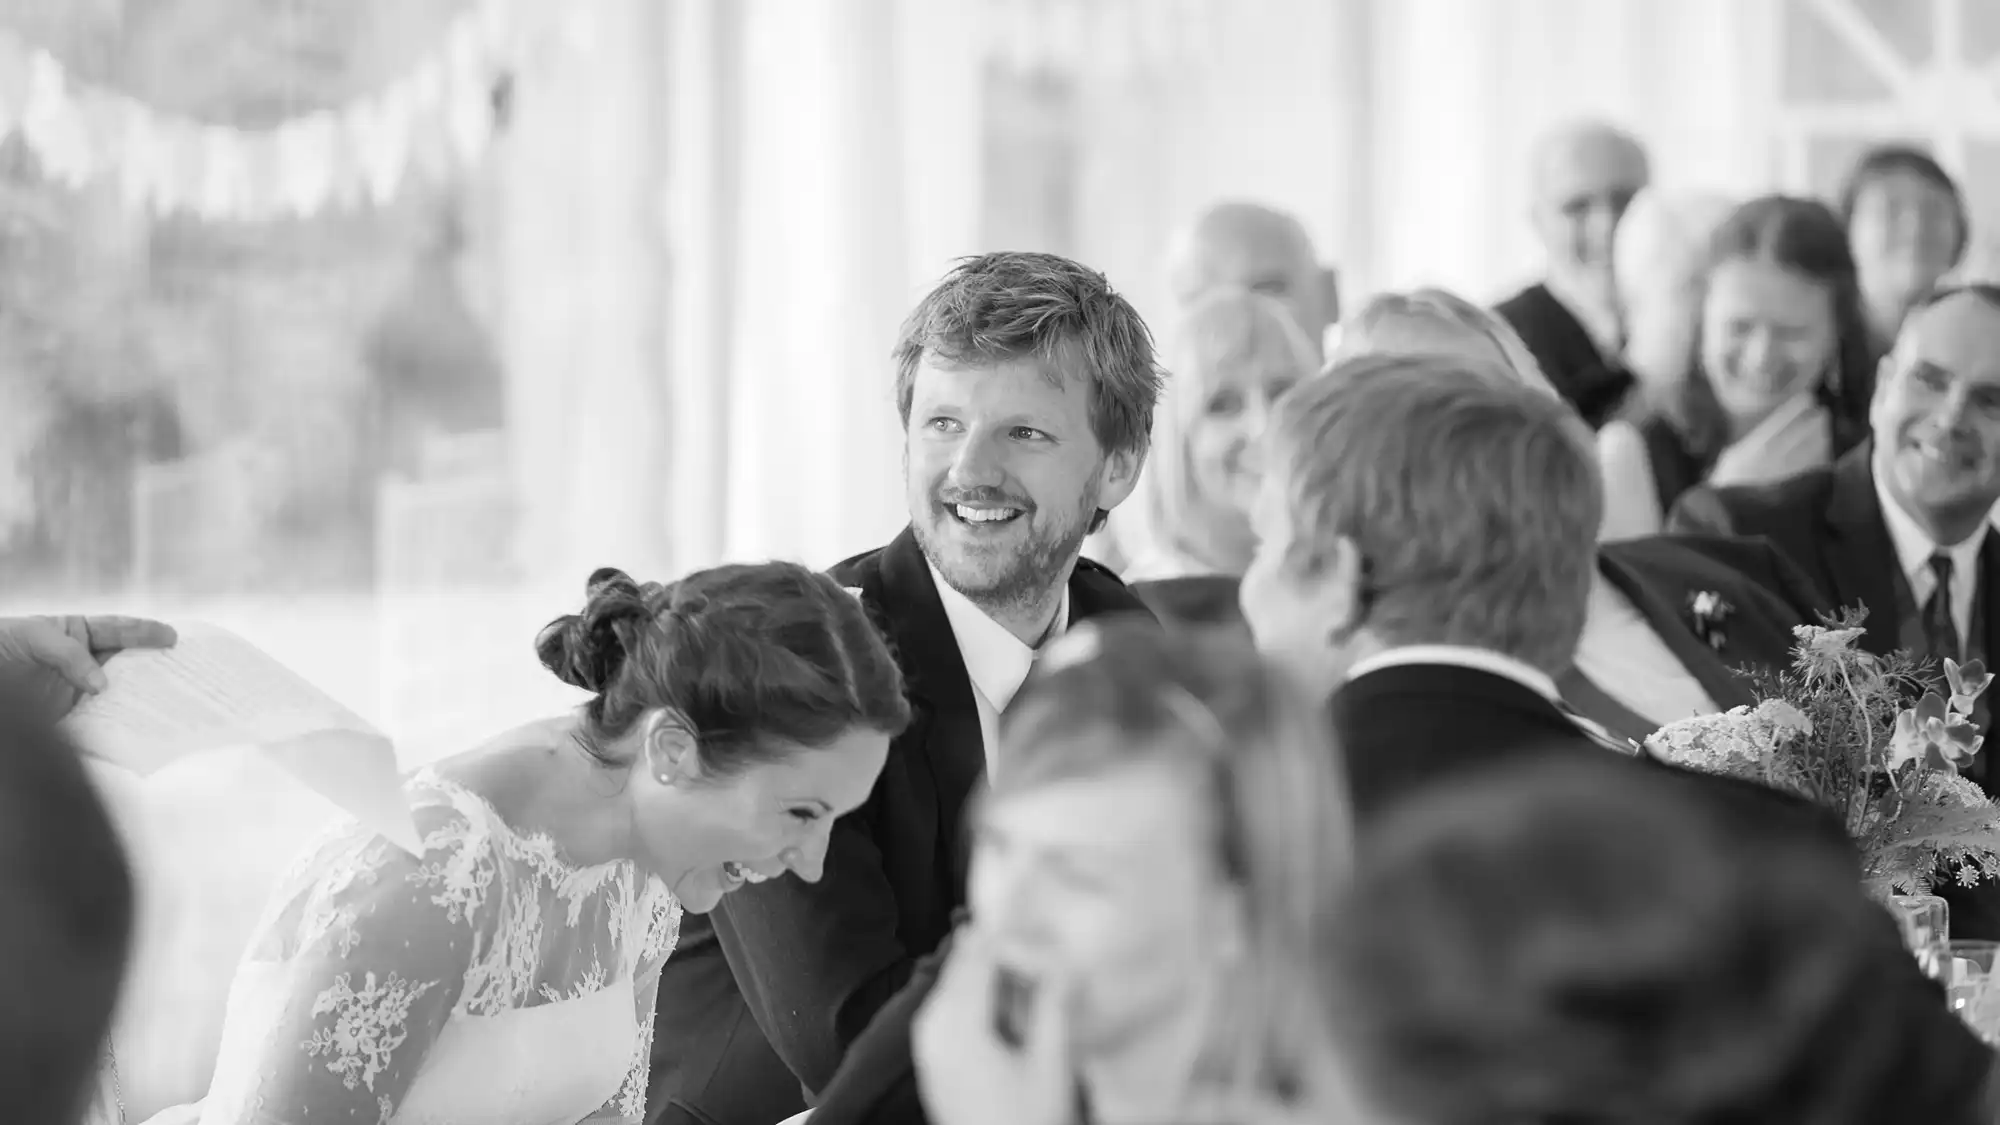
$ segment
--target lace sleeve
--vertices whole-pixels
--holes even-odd
[[[640,1125],[644,1120],[650,1073],[650,1059],[653,1040],[653,1027],[661,966],[654,964],[634,981],[635,1015],[639,1034],[634,1056],[617,1094],[594,1114],[578,1125]]]
[[[634,997],[638,1036],[634,1057],[617,1094],[581,1125],[637,1125],[645,1119],[658,991],[663,966],[679,939],[680,906],[663,892],[646,894],[640,910],[645,921],[643,943],[634,977]]]
[[[244,1012],[258,1026],[228,1029],[205,1120],[240,1125],[378,1125],[392,1118],[463,992],[475,948],[490,940],[493,923],[480,890],[492,877],[491,857],[482,864],[464,835],[447,831],[430,836],[421,862],[377,837],[318,865],[310,881],[274,922],[273,949],[256,949],[240,972],[270,975],[268,984],[240,981],[258,1001]]]

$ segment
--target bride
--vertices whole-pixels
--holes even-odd
[[[616,569],[593,575],[584,612],[552,622],[536,642],[543,663],[566,682],[596,694],[576,715],[529,725],[417,773],[406,785],[423,848],[418,856],[350,823],[309,851],[282,881],[232,982],[218,1063],[205,1101],[151,1119],[221,1125],[353,1123],[515,1125],[641,1121],[658,970],[674,946],[682,909],[705,913],[737,885],[791,874],[817,881],[832,821],[864,801],[909,713],[898,668],[859,600],[830,579],[792,563],[714,567],[668,585],[638,585]]]

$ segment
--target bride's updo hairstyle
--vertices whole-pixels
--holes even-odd
[[[584,610],[552,621],[536,638],[542,664],[566,683],[595,694],[585,707],[580,742],[604,765],[623,768],[630,762],[612,747],[650,713],[662,709],[694,738],[703,775],[726,779],[753,765],[779,760],[798,746],[822,747],[857,727],[897,736],[911,715],[899,668],[859,597],[823,574],[792,562],[726,565],[694,572],[672,584],[638,583],[621,571],[604,567],[590,577]]]

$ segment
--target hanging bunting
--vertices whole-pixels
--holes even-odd
[[[329,208],[388,204],[412,175],[443,179],[481,159],[498,129],[496,88],[550,44],[577,44],[580,10],[538,0],[479,0],[453,20],[439,44],[398,81],[350,105],[312,112],[266,129],[238,129],[161,114],[125,95],[76,82],[55,57],[0,29],[0,142],[18,131],[49,179],[78,189],[100,180],[112,182],[128,205],[162,214],[191,213],[212,221],[254,221],[315,215]]]
[[[1075,73],[1082,68],[1117,76],[1153,72],[1172,72],[1199,60],[1206,48],[1210,0],[982,0],[989,56],[1004,69],[1020,73]]]

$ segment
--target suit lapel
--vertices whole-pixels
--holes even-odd
[[[883,619],[885,628],[899,658],[913,706],[912,730],[900,743],[910,748],[904,769],[916,790],[928,789],[940,858],[940,893],[955,902],[952,884],[963,878],[962,811],[967,798],[985,772],[983,740],[969,677],[929,568],[911,530],[906,528],[881,554]]]
[[[883,588],[878,593],[884,627],[899,656],[916,715],[912,733],[920,734],[921,762],[910,764],[912,781],[927,782],[934,789],[940,845],[951,855],[954,877],[962,881],[967,854],[962,809],[985,773],[986,750],[970,679],[931,572],[912,529],[907,528],[882,551],[880,566]],[[1129,612],[1151,615],[1142,602],[1106,568],[1088,560],[1079,560],[1070,580],[1070,622]]]
[[[1693,633],[1683,616],[1683,610],[1664,592],[1647,582],[1622,560],[1609,553],[1600,552],[1598,567],[1607,580],[1624,595],[1649,623],[1655,633],[1720,710],[1755,703],[1754,693],[1724,661],[1720,655]]]
[[[1865,443],[1845,456],[1835,467],[1833,487],[1823,516],[1824,524],[1820,562],[1831,580],[1836,609],[1865,605],[1868,612],[1867,629],[1862,641],[1864,649],[1882,656],[1898,648],[1901,627],[1896,590],[1896,558],[1875,491],[1871,466],[1872,444]]]

